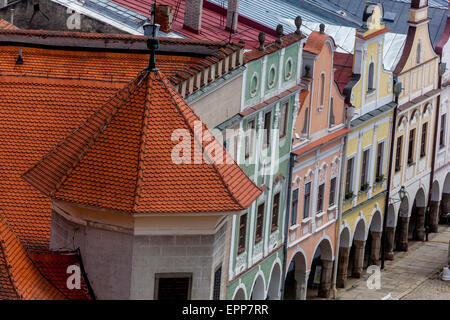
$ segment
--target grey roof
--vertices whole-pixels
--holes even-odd
[[[403,34],[407,34],[409,26],[407,22],[409,19],[410,0],[376,0],[372,2],[378,2],[383,4],[384,10],[385,22],[388,28],[390,28],[392,33]],[[429,0],[428,16],[432,19],[429,24],[430,36],[434,46],[437,44],[442,36],[444,30],[447,17],[448,3],[444,0]],[[365,1],[357,0],[319,0],[325,5],[332,7],[331,11],[341,10],[345,12],[347,18],[357,23],[361,23]],[[313,3],[318,1],[316,0],[304,0]]]
[[[371,120],[374,119],[384,113],[388,112],[397,106],[396,102],[391,102],[371,111],[362,115],[357,118],[353,119],[351,122],[351,128],[354,128],[359,126],[362,124],[366,123]]]

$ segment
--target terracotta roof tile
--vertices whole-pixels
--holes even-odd
[[[304,47],[303,50],[314,54],[319,54],[321,51],[326,41],[329,37],[329,35],[320,33],[316,31],[312,31],[310,35],[309,35]]]
[[[67,298],[49,282],[43,277],[30,258],[26,250],[14,234],[4,219],[0,216],[0,243],[2,255],[2,259],[6,268],[6,274],[10,279],[18,298],[26,300],[62,300]],[[5,278],[5,273],[2,272],[1,278]],[[14,298],[9,291],[10,296],[7,298]],[[0,289],[3,295],[4,288]]]
[[[344,88],[350,81],[352,77],[353,59],[353,55],[346,53],[334,52],[334,73],[335,81],[337,84],[341,93],[343,93]]]
[[[70,202],[134,213],[208,212],[244,210],[260,195],[260,191],[234,161],[228,164],[230,157],[224,148],[216,142],[208,144],[211,134],[182,98],[172,87],[160,72],[155,73],[144,70],[108,103],[97,109],[93,115],[81,126],[64,140],[40,162],[24,174],[24,179],[43,193],[52,198]],[[195,160],[195,153],[203,154],[206,148],[213,148],[220,151],[215,157],[222,157],[224,164],[215,161],[211,164],[203,161],[199,164],[175,164],[172,159],[172,150],[180,142],[172,140],[172,132],[181,129],[191,133],[190,145],[192,152],[191,160]],[[203,135],[203,141],[194,125],[197,120],[200,125],[199,129]]]
[[[93,298],[90,295],[84,274],[81,274],[81,288],[79,289],[74,288],[70,289],[67,286],[67,280],[70,275],[67,271],[69,266],[76,266],[80,267],[80,258],[77,252],[67,251],[69,252],[45,251],[33,251],[28,253],[29,255],[35,265],[47,280],[67,297],[71,300],[89,300]]]

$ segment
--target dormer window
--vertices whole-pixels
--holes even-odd
[[[368,81],[368,90],[367,88],[368,93],[370,93],[375,90],[374,85],[374,62],[372,62],[369,64]]]

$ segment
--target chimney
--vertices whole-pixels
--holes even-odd
[[[424,20],[428,18],[428,0],[412,0],[411,3],[409,22],[412,23],[417,24],[423,22]]]
[[[202,14],[203,4],[203,0],[186,0],[185,9],[184,21],[184,25],[183,27],[188,30],[196,33],[200,33],[201,27]]]
[[[171,30],[173,19],[173,7],[169,5],[166,5],[156,4],[155,13],[155,23],[159,24],[161,26],[160,30],[165,33],[169,33]]]
[[[230,31],[235,32],[237,31],[238,22],[239,10],[239,0],[228,0],[227,14],[227,18],[226,29]]]

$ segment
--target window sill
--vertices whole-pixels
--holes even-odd
[[[336,204],[333,204],[333,205],[329,207],[327,211],[328,211],[328,213],[335,211],[337,208]]]
[[[291,231],[294,231],[301,226],[298,224],[296,224],[289,227],[290,232]]]
[[[326,213],[323,211],[319,211],[321,212],[316,213],[316,218],[320,218]]]
[[[366,95],[369,96],[373,95],[376,91],[376,89],[369,89],[366,91]]]
[[[408,162],[408,166],[412,166],[416,164],[416,162]]]
[[[262,237],[257,237],[259,238],[255,238],[255,245],[259,244],[262,240]]]
[[[246,250],[245,248],[241,248],[243,249],[238,249],[237,254],[238,256],[244,253]]]
[[[278,230],[278,226],[272,226],[271,230],[271,234],[272,233]]]
[[[302,224],[306,224],[310,222],[312,219],[311,217],[307,217],[309,218],[302,219]]]

